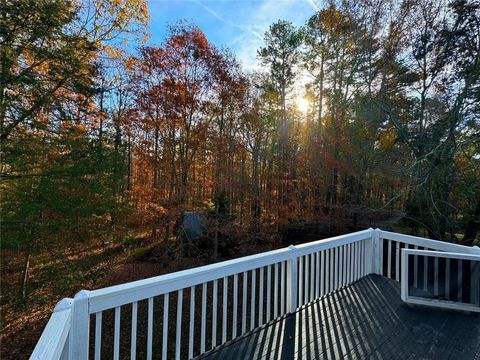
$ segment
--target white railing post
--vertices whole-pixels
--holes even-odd
[[[401,279],[401,297],[402,301],[406,302],[407,301],[408,293],[408,263],[409,259],[408,256],[407,249],[402,249],[401,252],[401,272],[402,270]]]
[[[89,308],[89,302],[90,292],[86,290],[82,290],[76,294],[73,300],[72,309],[72,319],[69,337],[69,360],[78,359],[88,359],[89,341],[89,325],[90,321]]]
[[[374,272],[375,266],[374,261],[375,257],[374,249],[375,251],[375,232],[373,228],[369,228],[368,230],[369,230],[371,234],[371,238],[367,241],[366,240],[365,253],[365,275],[369,274]]]
[[[286,292],[287,300],[286,304],[287,308],[287,313],[293,313],[297,308],[297,295],[298,291],[297,274],[297,260],[296,249],[294,245],[291,245],[288,247],[291,252],[291,256],[289,260],[287,260],[286,283]]]
[[[373,244],[372,252],[371,267],[372,265],[371,273],[380,274],[381,274],[381,255],[383,250],[381,246],[380,239],[380,229],[376,228],[376,229],[372,230],[372,246]]]

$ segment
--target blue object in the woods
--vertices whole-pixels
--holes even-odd
[[[179,233],[178,235],[182,236],[187,240],[191,241],[196,240],[201,237],[206,235],[205,220],[203,212],[185,212],[182,217],[182,221],[179,228]]]

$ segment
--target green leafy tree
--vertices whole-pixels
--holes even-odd
[[[289,146],[289,132],[287,114],[287,98],[297,75],[297,66],[300,60],[300,55],[301,35],[290,22],[280,20],[270,26],[265,35],[265,46],[258,51],[258,55],[263,64],[268,67],[269,75],[269,80],[273,88],[278,93],[280,119],[279,120],[279,163],[280,185],[279,189],[280,195],[280,216],[284,217],[282,207],[286,206],[288,202],[288,189],[287,182],[291,180],[291,169],[290,164],[291,156]]]

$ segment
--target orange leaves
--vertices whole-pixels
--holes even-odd
[[[82,3],[82,10],[84,17],[81,19],[87,23],[80,26],[88,31],[88,35],[93,44],[105,54],[112,59],[119,59],[125,55],[125,47],[132,39],[143,43],[148,37],[146,26],[150,18],[146,0],[97,0]]]
[[[391,150],[396,143],[397,141],[397,134],[395,130],[393,129],[389,129],[389,130],[382,132],[379,133],[379,148],[382,150]]]
[[[147,202],[137,204],[137,208],[135,214],[130,217],[129,221],[132,225],[136,226],[157,227],[165,220],[166,222],[167,218],[166,217],[167,213],[166,209],[154,202],[146,201]]]
[[[212,174],[216,167],[207,164],[212,161],[211,156],[217,156],[223,160],[217,160],[224,165],[224,159],[228,151],[238,152],[242,157],[243,147],[237,145],[234,137],[235,125],[234,118],[235,112],[241,109],[240,103],[243,98],[247,85],[243,81],[237,61],[231,53],[217,49],[209,43],[204,33],[197,27],[186,22],[181,22],[169,27],[169,35],[162,46],[142,47],[138,60],[130,60],[128,65],[132,71],[134,104],[129,128],[139,136],[134,140],[136,156],[133,166],[141,168],[141,193],[139,203],[153,202],[166,198],[182,207],[187,202],[191,193],[197,191],[194,184],[197,178],[201,177],[203,183],[209,190],[216,186],[220,174],[215,180]],[[227,117],[230,137],[227,141],[219,141],[226,138]]]

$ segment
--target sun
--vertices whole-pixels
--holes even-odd
[[[296,103],[298,110],[305,114],[308,112],[310,105],[309,101],[303,97],[297,97],[296,102]]]

